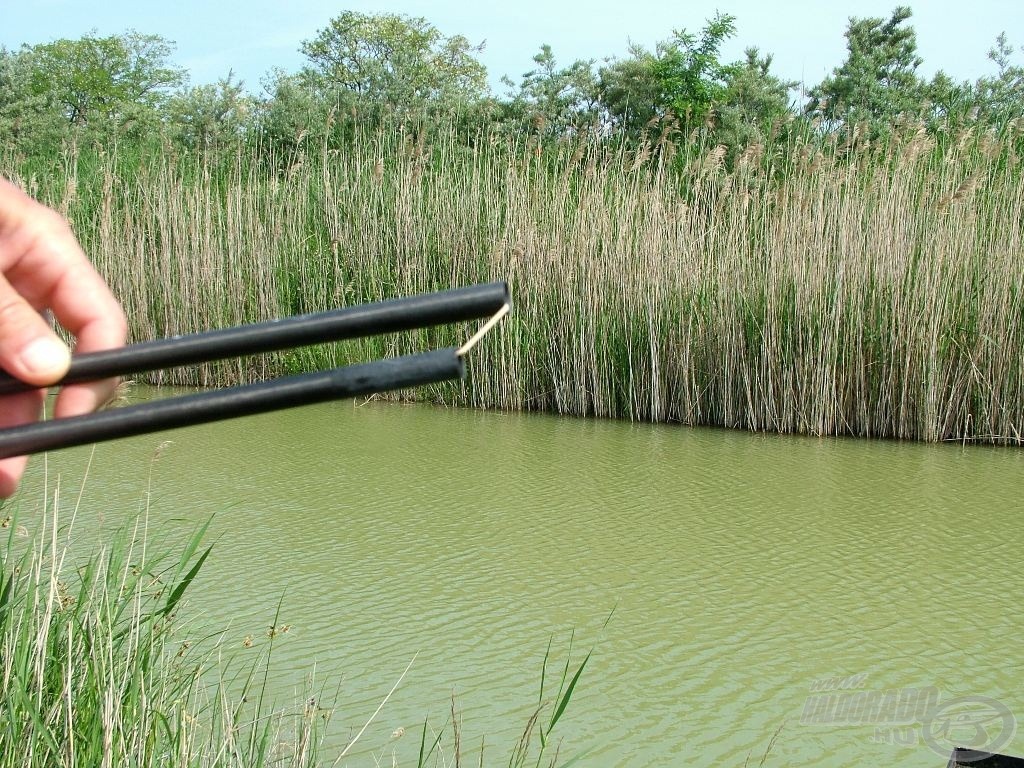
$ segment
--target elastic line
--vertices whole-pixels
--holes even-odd
[[[511,309],[511,304],[506,303],[462,346],[457,350],[456,354],[460,357],[464,357]]]

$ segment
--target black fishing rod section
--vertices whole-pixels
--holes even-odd
[[[465,365],[454,347],[440,350],[348,366],[331,370],[288,377],[255,384],[154,401],[92,414],[36,423],[0,430],[0,459],[92,443],[334,400],[355,397],[462,378]]]
[[[68,374],[52,386],[59,386],[268,352],[289,348],[364,337],[489,317],[510,302],[507,284],[503,281],[355,306],[324,312],[132,344],[118,349],[73,355]],[[34,387],[0,371],[0,395],[30,390]]]

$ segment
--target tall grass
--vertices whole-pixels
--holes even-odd
[[[143,521],[120,529],[84,559],[70,548],[77,509],[61,524],[59,490],[48,512],[24,523],[8,508],[0,510],[0,692],[0,768],[59,768],[131,766],[138,768],[298,768],[379,763],[379,757],[357,745],[370,722],[386,706],[390,693],[356,734],[343,737],[332,725],[332,712],[343,703],[312,689],[295,705],[283,706],[268,682],[274,638],[286,630],[275,615],[257,662],[247,662],[227,648],[219,631],[209,633],[187,618],[186,596],[212,549],[201,545],[206,527],[199,527],[177,553],[155,539]],[[560,764],[560,741],[553,736],[591,654],[573,667],[571,643],[563,666],[552,657],[550,643],[542,665],[540,698],[506,764],[521,767]],[[462,724],[453,699],[450,720],[435,732],[425,720],[414,765],[451,768],[469,761],[461,745]],[[553,666],[558,691],[544,690],[548,669]],[[485,764],[482,746],[476,758],[481,766]],[[40,526],[31,536],[25,524]]]
[[[67,213],[129,311],[135,337],[141,339],[494,279],[509,280],[516,308],[474,357],[469,384],[428,390],[431,399],[481,406],[793,432],[1019,444],[1024,423],[1024,202],[1020,126],[1012,123],[998,135],[980,127],[937,137],[914,125],[903,126],[883,145],[871,145],[856,133],[842,139],[809,133],[727,159],[725,148],[655,134],[636,149],[580,140],[547,144],[495,135],[415,137],[399,131],[363,135],[346,151],[314,149],[266,163],[250,155],[184,160],[166,153],[122,169],[115,150],[89,166],[70,152],[57,175],[22,179]],[[465,329],[432,331],[167,374],[160,381],[187,384],[224,383],[463,339]]]
[[[55,514],[30,543],[19,541],[18,523],[8,516],[0,598],[0,766],[141,766],[313,766],[324,726],[316,712],[272,708],[263,698],[258,664],[230,676],[218,642],[193,644],[177,616],[182,599],[210,550],[199,551],[201,529],[175,557],[146,544],[141,528],[125,529],[83,562],[71,562],[65,534],[59,533]]]

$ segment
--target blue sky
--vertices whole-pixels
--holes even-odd
[[[0,0],[0,45],[10,48],[65,37],[78,37],[93,30],[104,36],[130,29],[161,35],[177,43],[175,61],[190,72],[192,83],[212,82],[232,69],[257,93],[264,73],[276,66],[292,72],[303,66],[299,45],[343,10],[398,13],[425,17],[447,35],[462,34],[475,43],[486,42],[482,58],[494,89],[503,92],[498,80],[507,73],[515,80],[532,66],[531,58],[542,43],[551,43],[559,63],[626,55],[630,41],[650,47],[677,28],[696,30],[718,9],[737,16],[738,34],[725,50],[727,59],[739,59],[745,46],[754,45],[774,54],[776,74],[813,86],[844,59],[844,33],[849,16],[888,16],[896,5],[907,0],[857,0],[848,4],[822,0],[731,0],[672,2],[667,0],[567,1],[518,0],[514,3],[473,3],[463,0],[369,2],[362,0],[327,2],[320,0],[177,0],[173,2],[110,0]],[[942,68],[957,79],[973,79],[994,71],[985,54],[1002,30],[1016,47],[1024,47],[1024,0],[974,0],[970,3],[921,0],[910,3],[925,75]],[[1019,51],[1013,58],[1020,64],[1024,57]]]

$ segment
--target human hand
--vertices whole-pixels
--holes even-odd
[[[75,351],[82,353],[123,346],[127,333],[126,319],[118,302],[87,259],[65,220],[56,212],[40,204],[0,176],[0,367],[25,382],[44,387],[62,378],[70,364],[70,351],[42,318],[41,311],[49,308],[59,323],[75,337]],[[92,412],[110,399],[118,382],[114,379],[64,387],[59,394],[53,413],[58,418]],[[0,428],[23,424],[39,419],[46,391],[42,389],[0,398]],[[0,496],[10,496],[16,489],[28,457],[0,459]]]

